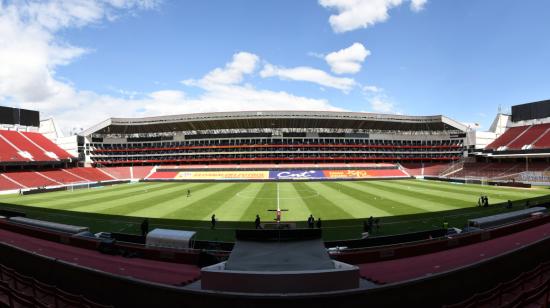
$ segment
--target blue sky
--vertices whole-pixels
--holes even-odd
[[[505,111],[513,105],[550,98],[550,2],[543,0],[411,0],[223,1],[128,0],[66,1],[49,0],[37,2],[1,1],[0,12],[0,104],[39,109],[44,117],[52,116],[66,129],[89,126],[110,116],[140,116],[207,111],[287,109],[342,110],[423,115],[442,114],[464,122],[481,124],[481,128],[487,130],[500,104]]]

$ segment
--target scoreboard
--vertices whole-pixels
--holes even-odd
[[[30,110],[0,106],[0,124],[18,125],[27,126],[39,127],[40,121],[39,112]]]
[[[512,121],[515,122],[526,120],[540,119],[550,117],[550,100],[542,101],[512,106]]]

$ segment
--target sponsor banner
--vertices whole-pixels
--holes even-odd
[[[175,177],[175,179],[198,180],[223,180],[246,179],[269,179],[269,171],[191,171],[185,172],[179,172]]]
[[[305,180],[309,179],[313,180],[326,179],[355,179],[390,176],[395,176],[390,172],[394,170],[355,170],[341,169],[339,170],[282,170],[260,171],[246,171],[242,170],[234,171],[184,171],[178,172],[173,179],[192,180],[269,180]],[[376,171],[383,171],[389,174],[380,174]]]
[[[329,179],[338,178],[344,179],[357,178],[366,178],[370,177],[370,176],[367,170],[324,170],[323,172],[326,178],[331,178]]]
[[[323,170],[286,170],[284,171],[281,170],[277,171],[269,171],[269,179],[319,179],[324,178]]]

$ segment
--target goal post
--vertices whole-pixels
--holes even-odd
[[[484,186],[488,185],[488,179],[487,177],[483,177],[481,178],[480,179],[480,185]]]
[[[484,177],[478,177],[470,176],[466,176],[464,179],[464,183],[467,184],[473,184],[484,185],[488,185],[489,179],[490,178]]]
[[[79,182],[71,183],[66,186],[66,190],[73,192],[75,189],[90,189],[91,187],[91,182],[85,181],[81,181],[83,182]]]

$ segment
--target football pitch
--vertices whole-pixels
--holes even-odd
[[[201,183],[177,182],[145,182],[21,196],[17,195],[0,195],[0,209],[11,209],[25,212],[29,217],[79,225],[90,226],[93,232],[102,231],[137,233],[143,216],[151,219],[151,227],[189,229],[198,230],[199,239],[231,240],[233,235],[229,230],[237,228],[251,228],[256,215],[260,215],[262,222],[272,222],[275,216],[274,210],[278,207],[283,210],[282,222],[298,222],[298,226],[305,226],[306,219],[311,214],[322,219],[325,238],[330,239],[355,238],[359,236],[363,219],[371,216],[380,218],[381,226],[377,233],[382,235],[439,228],[445,220],[452,226],[462,227],[468,218],[485,216],[505,211],[503,204],[509,200],[514,201],[514,209],[522,209],[528,199],[531,205],[550,201],[550,190],[546,188],[524,189],[450,183],[422,180],[382,180],[376,181],[275,182]],[[488,208],[477,208],[477,200],[481,194],[487,195],[492,206]],[[210,218],[215,213],[218,223],[215,230],[210,230]]]

